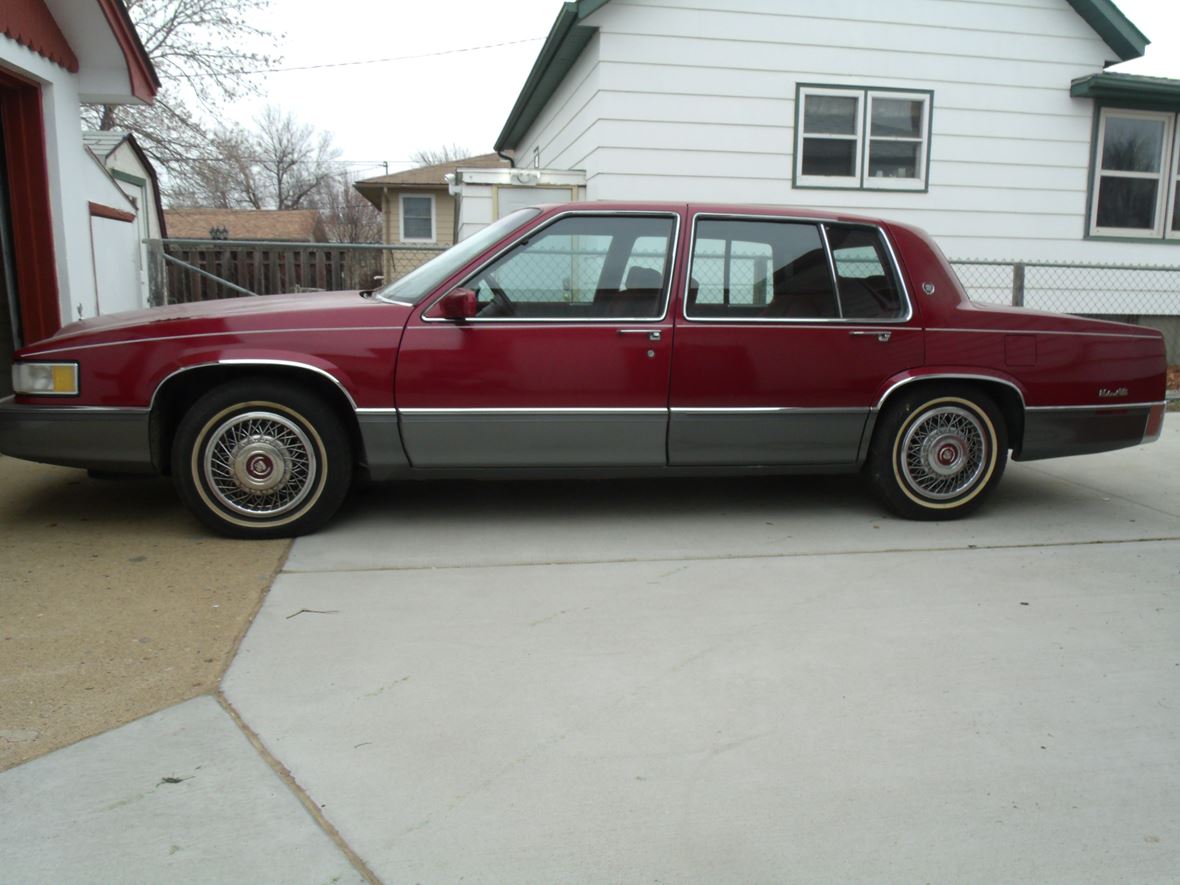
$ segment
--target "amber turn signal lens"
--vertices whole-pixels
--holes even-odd
[[[77,395],[79,391],[78,376],[78,365],[74,363],[18,362],[12,366],[13,389],[16,394],[30,396],[60,396]]]

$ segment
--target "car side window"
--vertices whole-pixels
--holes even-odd
[[[875,228],[837,225],[828,225],[826,230],[835,268],[842,315],[849,319],[896,319],[903,315],[902,299],[879,233]]]
[[[818,225],[804,222],[739,219],[703,219],[697,221],[685,314],[691,318],[769,319],[825,319],[839,316],[833,281]]]
[[[503,318],[563,320],[616,318],[625,319],[655,319],[663,315],[676,220],[669,216],[584,216],[568,216],[531,235],[465,283],[477,292],[478,320]]]

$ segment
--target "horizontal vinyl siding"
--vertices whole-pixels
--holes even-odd
[[[542,168],[579,169],[574,142],[587,131],[597,116],[596,110],[588,106],[596,98],[598,90],[598,40],[596,36],[588,44],[557,90],[516,148],[517,165],[523,167],[532,166],[534,148],[539,149]]]
[[[454,199],[444,190],[419,189],[406,188],[402,189],[386,189],[384,203],[385,243],[400,244],[400,195],[419,196],[434,195],[435,226],[436,244],[452,245],[454,237],[454,216],[455,206]],[[415,245],[415,241],[405,245]]]
[[[1093,115],[1092,102],[1069,97],[1070,80],[1099,70],[1114,53],[1064,0],[985,2],[981,0],[849,0],[823,5],[806,0],[613,0],[586,21],[600,32],[527,136],[525,149],[540,143],[544,165],[586,169],[590,199],[659,199],[773,203],[866,212],[917,224],[930,230],[953,256],[1124,262],[1180,263],[1180,247],[1084,240]],[[800,82],[934,91],[929,193],[792,188],[796,88]]]
[[[800,20],[823,21],[851,26],[902,25],[953,31],[979,31],[995,34],[1052,34],[1059,38],[1096,42],[1099,38],[1063,0],[1011,0],[1004,2],[981,0],[899,0],[892,2],[877,0],[847,0],[823,5],[773,0],[612,0],[612,4],[639,7],[649,10],[683,10],[694,16],[713,12],[732,13],[755,19],[761,16],[790,20],[793,27]],[[1007,14],[1017,9],[1020,19],[1011,19]]]

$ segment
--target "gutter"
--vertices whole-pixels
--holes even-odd
[[[576,27],[578,23],[588,12],[580,11],[578,2],[565,2],[560,11],[525,83],[494,146],[496,153],[502,157],[505,151],[517,147],[516,142],[532,122],[538,103],[542,106],[557,87],[580,51],[593,33],[592,29]],[[576,45],[574,59],[567,58]],[[526,118],[528,111],[535,112]],[[569,65],[561,64],[568,59]],[[577,31],[590,32],[583,35]]]

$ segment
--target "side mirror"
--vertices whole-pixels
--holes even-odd
[[[439,302],[439,308],[444,318],[460,321],[476,316],[478,309],[477,296],[475,291],[465,288],[455,288],[446,294]]]

